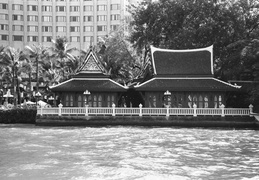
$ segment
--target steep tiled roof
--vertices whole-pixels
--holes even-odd
[[[156,77],[149,80],[144,83],[135,86],[136,90],[141,91],[163,91],[167,90],[172,91],[231,91],[239,89],[239,87],[230,84],[211,77],[197,78],[199,77],[187,78],[160,78]]]
[[[211,76],[212,78],[213,73],[212,50],[212,46],[206,48],[187,50],[172,50],[156,48],[152,46],[151,47],[151,55],[152,63],[154,70],[154,75],[163,76],[189,76],[187,77],[196,76]]]
[[[110,79],[106,78],[74,78],[69,80],[54,86],[50,87],[51,90],[55,92],[60,91],[69,91],[74,92],[78,91],[82,92],[86,90],[86,89],[90,91],[107,92],[115,92],[113,91],[119,92],[123,92],[127,90],[127,87],[123,86],[116,82]]]

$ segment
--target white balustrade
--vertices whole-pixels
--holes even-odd
[[[163,116],[207,116],[205,115],[212,116],[251,116],[253,106],[251,104],[248,108],[226,108],[222,106],[219,108],[198,108],[195,106],[192,108],[150,108],[144,107],[141,105],[137,108],[114,107],[116,106],[114,105],[111,107],[87,107],[89,106],[83,107],[64,107],[60,103],[59,107],[43,108],[37,108],[37,114],[40,115],[82,115],[89,116],[87,115],[94,116],[98,115],[107,116]]]

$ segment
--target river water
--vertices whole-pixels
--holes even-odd
[[[215,129],[189,128],[161,128],[155,127],[151,128],[137,127],[103,127],[99,128],[83,127],[40,127],[32,125],[0,125],[0,180],[8,179],[43,180],[58,180],[62,179],[67,180],[120,180],[168,180],[172,179],[181,180],[239,179],[246,180],[250,179],[255,180],[259,179],[259,131],[251,130]]]

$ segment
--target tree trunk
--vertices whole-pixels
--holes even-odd
[[[39,83],[38,72],[38,67],[39,69],[38,65],[39,67],[38,59],[38,55],[36,58],[36,94],[39,90]]]
[[[13,83],[13,96],[14,106],[16,106],[17,105],[16,100],[17,95],[16,92],[15,79],[16,75],[15,74],[15,64],[12,68],[13,72],[12,71],[13,75],[13,80],[12,85]]]
[[[30,101],[32,96],[31,83],[31,71],[29,74],[29,95],[30,99],[29,99]]]
[[[17,70],[16,72],[16,76],[17,90],[17,96],[18,104],[22,103],[20,101],[20,90],[18,77]]]

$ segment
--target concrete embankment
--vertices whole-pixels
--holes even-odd
[[[168,127],[172,126],[189,127],[208,127],[215,128],[238,128],[242,129],[246,128],[253,129],[259,129],[259,122],[254,117],[244,116],[229,116],[225,117],[215,116],[200,116],[196,117],[190,116],[172,116],[168,117],[162,116],[141,116],[143,117],[135,116],[115,116],[117,117],[109,116],[64,116],[58,117],[60,116],[38,116],[36,120],[36,125],[43,126],[151,126]]]

